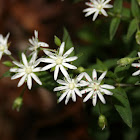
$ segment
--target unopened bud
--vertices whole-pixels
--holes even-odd
[[[82,67],[78,67],[77,70],[80,74],[81,73],[85,71],[86,70]]]
[[[103,130],[107,125],[107,120],[105,116],[104,115],[100,115],[98,119],[98,123],[99,127]]]
[[[121,66],[125,66],[132,63],[135,59],[136,61],[136,58],[132,58],[126,57],[124,58],[122,58],[117,61],[117,64]]]
[[[136,33],[135,37],[136,39],[137,44],[139,44],[140,46],[140,31],[139,29]]]
[[[54,41],[57,46],[60,46],[61,44],[61,40],[56,36],[54,36]]]
[[[4,65],[9,67],[13,66],[12,62],[10,61],[4,61],[3,63]]]
[[[18,110],[16,111],[20,111],[20,109],[23,103],[23,101],[22,97],[17,97],[14,101],[12,108]]]

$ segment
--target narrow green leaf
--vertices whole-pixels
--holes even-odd
[[[112,40],[117,30],[120,23],[120,18],[113,18],[110,25],[110,40]]]
[[[136,32],[137,28],[137,19],[133,19],[130,23],[128,28],[127,35],[127,39],[131,39],[129,38]]]
[[[3,63],[4,65],[9,67],[13,66],[13,63],[10,61],[4,61]]]
[[[140,18],[140,10],[138,4],[136,0],[131,0],[131,7],[132,15],[137,18]]]
[[[107,71],[107,69],[106,65],[100,60],[98,58],[96,62],[100,69],[104,71]]]
[[[61,44],[61,40],[56,36],[54,36],[54,41],[57,46],[60,46]]]
[[[129,102],[127,95],[123,89],[120,88],[113,90],[114,95],[113,93],[113,96],[118,100],[114,100],[114,104],[115,108],[116,109],[123,120],[131,129],[132,125],[132,114]]]
[[[117,13],[121,13],[123,5],[123,0],[115,0],[114,4],[113,8],[114,6],[114,12]]]

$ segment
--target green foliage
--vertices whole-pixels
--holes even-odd
[[[114,8],[113,9],[115,13],[121,13],[123,7],[122,3],[123,5],[123,0],[115,0],[114,3],[114,7],[113,5]]]
[[[125,123],[130,127],[132,127],[132,114],[129,102],[127,95],[123,89],[119,88],[118,88],[114,90],[113,91],[114,94],[112,95],[118,100],[114,100],[114,105],[119,114]]]
[[[140,10],[138,4],[136,0],[131,0],[131,7],[132,15],[136,18],[140,18]]]
[[[9,67],[13,66],[13,63],[10,61],[4,61],[3,63],[4,65]]]

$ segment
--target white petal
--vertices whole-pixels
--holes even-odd
[[[72,98],[73,102],[76,102],[76,96],[74,91],[72,89]]]
[[[101,11],[104,16],[108,16],[107,12],[103,9],[101,9]]]
[[[107,72],[108,71],[106,71],[102,73],[98,80],[100,82],[103,80]]]
[[[111,1],[112,0],[106,0],[103,4],[105,5]]]
[[[19,72],[20,73],[24,71],[24,69],[16,68],[12,68],[11,67],[10,72]]]
[[[22,53],[22,60],[24,65],[27,66],[28,66],[28,62],[26,57],[24,53]]]
[[[88,74],[87,73],[83,73],[85,74],[85,78],[90,82],[92,82],[92,80]]]
[[[24,65],[16,61],[13,61],[14,64],[19,67],[23,68],[24,66]]]
[[[79,81],[81,82],[76,85],[79,87],[88,86],[89,84],[90,83],[83,80],[81,81]]]
[[[100,86],[102,88],[110,89],[114,89],[115,87],[111,85],[105,84]]]
[[[92,11],[94,11],[92,10],[96,8],[87,8],[83,10],[83,12],[87,12]]]
[[[13,80],[21,77],[26,74],[24,73],[26,72],[20,72],[22,73],[18,73],[12,76],[11,79]]]
[[[63,56],[65,59],[68,55],[72,54],[71,53],[74,49],[74,47],[70,48],[68,51],[67,50]]]
[[[54,80],[56,80],[58,76],[59,69],[59,65],[56,65],[54,73]]]
[[[65,42],[63,42],[60,47],[59,51],[59,55],[62,56],[64,50]]]
[[[67,91],[66,91],[62,94],[58,100],[60,102],[63,100],[69,91],[68,89]]]
[[[92,10],[86,13],[85,16],[86,17],[92,14],[96,11],[98,11],[96,9],[94,10]]]
[[[60,65],[60,69],[64,76],[67,78],[69,77],[69,74],[68,73],[62,65]]]
[[[84,3],[88,6],[93,7],[94,5],[92,3],[88,2]]]
[[[77,69],[77,67],[68,63],[63,63],[61,64],[70,69]]]
[[[74,90],[79,97],[82,97],[82,95],[79,90],[80,89],[75,88]]]
[[[92,91],[92,88],[87,88],[83,90],[82,89],[81,94],[84,94],[88,92]]]
[[[138,52],[138,56],[140,57],[140,52]]]
[[[31,73],[32,78],[40,85],[42,85],[42,83],[38,77],[33,73]]]
[[[113,8],[113,5],[109,4],[105,5],[104,4],[104,8]]]
[[[11,55],[11,52],[9,50],[5,50],[4,53],[8,55]]]
[[[92,76],[93,80],[97,80],[97,73],[95,69],[94,69],[92,73]]]
[[[43,42],[39,42],[38,45],[44,47],[48,47],[49,45],[47,43]]]
[[[73,57],[71,57],[64,59],[64,62],[70,62],[75,60],[79,57],[75,56]]]
[[[85,73],[84,72],[80,74],[79,74],[76,79],[77,79],[78,82],[84,77]]]
[[[94,22],[97,17],[99,13],[99,11],[96,11],[93,17],[93,20]]]
[[[35,38],[39,39],[38,38],[38,31],[34,30]]]
[[[134,76],[140,75],[140,70],[139,70],[135,72],[131,75]]]
[[[131,65],[134,67],[140,67],[140,63],[132,63]]]
[[[60,86],[55,88],[54,87],[54,91],[59,91],[68,89],[68,87],[66,86]]]
[[[40,62],[49,63],[53,63],[56,62],[52,59],[48,58],[40,58],[39,60]]]
[[[91,99],[89,98],[93,95],[93,91],[92,91],[84,98],[83,102],[85,102],[89,99]]]
[[[97,93],[99,98],[104,105],[106,102],[102,94],[98,91]]]
[[[26,73],[20,80],[18,84],[18,87],[22,86],[26,79],[27,75]]]
[[[37,57],[37,53],[36,52],[32,55],[32,59],[31,57],[29,64],[32,65],[33,65]]]
[[[36,72],[37,72],[41,71],[41,67],[36,67],[38,68],[35,68],[31,71]]]
[[[113,95],[113,93],[108,90],[104,89],[100,89],[100,92],[102,92],[107,95]]]
[[[69,100],[71,95],[71,91],[69,91],[66,97],[65,104],[67,104]]]
[[[31,89],[32,85],[32,79],[30,73],[27,77],[27,83],[28,89]]]
[[[3,53],[4,52],[0,52],[0,60],[1,60]]]
[[[95,94],[97,93],[93,94],[93,96],[92,100],[93,106],[96,106],[97,100],[97,94]]]
[[[51,64],[50,64],[42,68],[41,71],[44,71],[49,69],[55,66],[57,64],[53,63]]]
[[[64,85],[68,85],[67,84],[65,81],[59,79],[58,78],[57,83]]]
[[[55,57],[54,54],[51,52],[44,49],[45,50],[43,50],[45,54],[49,56],[50,58],[55,59],[56,59],[56,55]]]

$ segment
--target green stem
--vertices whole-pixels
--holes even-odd
[[[16,61],[16,59],[10,55],[8,55],[11,60]]]
[[[26,85],[24,85],[24,87],[20,95],[20,97],[23,97],[24,93],[26,89]]]

